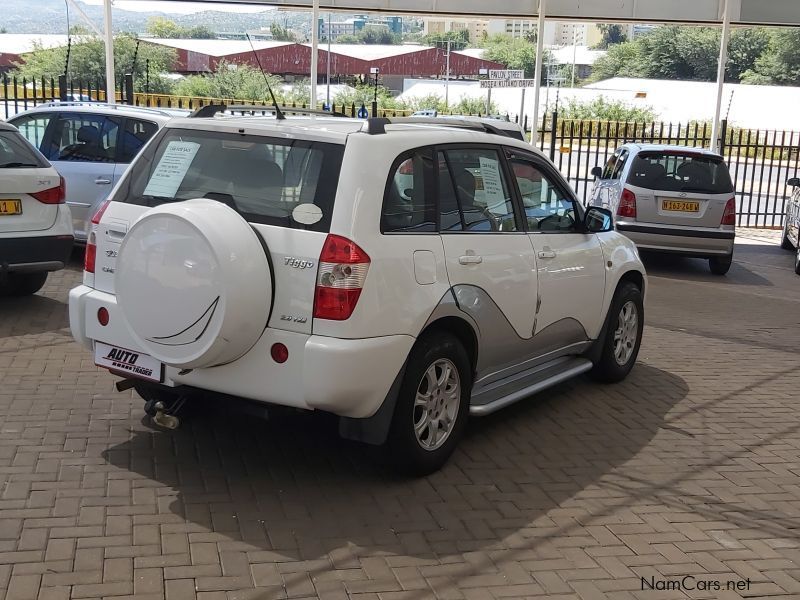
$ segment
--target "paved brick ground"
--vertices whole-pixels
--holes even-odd
[[[177,432],[154,430],[143,418],[139,398],[113,391],[113,378],[93,367],[89,355],[71,341],[67,327],[66,293],[79,279],[78,267],[52,276],[42,295],[26,300],[0,300],[0,600],[120,597],[214,600],[320,597],[334,599],[521,598],[596,599],[741,598],[800,598],[800,353],[800,280],[790,270],[792,258],[759,235],[740,237],[736,265],[725,280],[711,276],[701,261],[649,258],[648,325],[639,364],[624,384],[600,388],[581,378],[470,426],[468,437],[446,469],[424,480],[410,481],[395,477],[365,448],[338,440],[328,420],[285,415],[264,423],[232,414],[199,415]],[[642,577],[660,587],[687,575],[693,576],[695,590],[642,591]]]

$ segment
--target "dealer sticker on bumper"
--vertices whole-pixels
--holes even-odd
[[[129,374],[130,376],[157,382],[163,382],[163,363],[148,355],[113,346],[100,342],[95,342],[95,363],[99,366],[104,367],[116,372]]]

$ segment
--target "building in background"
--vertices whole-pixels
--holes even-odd
[[[382,29],[396,35],[402,35],[403,29],[403,24],[402,17],[394,16],[385,17],[360,15],[353,18],[342,20],[334,20],[328,21],[327,17],[320,17],[319,22],[319,35],[320,39],[329,39],[334,42],[339,38],[346,35],[355,35],[366,29]]]
[[[475,42],[481,39],[486,34],[489,21],[485,20],[427,17],[423,19],[423,34],[428,35],[444,34],[445,33],[466,31],[470,42]]]

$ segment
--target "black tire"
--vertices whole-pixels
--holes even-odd
[[[468,416],[472,379],[472,370],[468,356],[458,339],[448,333],[432,332],[419,339],[410,355],[397,401],[386,445],[390,459],[398,470],[409,475],[422,476],[436,471],[444,465],[463,436]],[[446,361],[455,368],[459,386],[458,405],[448,434],[438,447],[426,449],[415,433],[415,422],[427,413],[427,409],[415,405],[417,393],[429,369],[436,366],[438,361]],[[433,439],[428,427],[427,439]],[[440,431],[437,424],[436,431]]]
[[[624,282],[619,286],[611,303],[607,317],[608,325],[599,358],[590,372],[590,376],[595,380],[607,383],[616,383],[626,378],[636,362],[641,344],[644,321],[644,311],[642,293],[639,287],[630,282]],[[620,327],[624,327],[621,323],[621,310],[630,302],[635,307],[637,328],[634,337],[632,351],[624,362],[620,363],[615,354],[615,333]]]
[[[716,275],[725,276],[732,266],[733,255],[728,256],[719,258],[715,257],[709,259],[709,267],[711,272]]]
[[[796,252],[795,259],[794,269],[796,274],[800,275],[800,243],[798,243],[798,247]]]
[[[785,218],[785,222],[782,234],[781,241],[781,248],[785,250],[795,250],[794,245],[790,241],[788,237],[788,214]]]
[[[39,291],[45,284],[48,274],[47,272],[22,273],[16,272],[9,272],[4,282],[0,284],[0,295],[13,296],[27,296],[32,295]]]

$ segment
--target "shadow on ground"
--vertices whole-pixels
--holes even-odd
[[[39,294],[31,296],[23,297],[0,297],[0,338],[37,334],[59,330],[69,327],[67,306],[62,302]]]
[[[367,553],[382,552],[420,557],[440,557],[483,548],[502,542],[635,456],[664,424],[665,415],[689,393],[685,382],[672,374],[639,364],[624,383],[604,387],[580,378],[487,418],[473,420],[459,449],[444,470],[421,480],[400,479],[386,468],[375,451],[337,438],[335,421],[322,415],[281,416],[266,422],[219,410],[200,412],[179,431],[133,430],[131,440],[102,452],[104,459],[118,468],[135,472],[175,491],[168,510],[203,528],[281,555],[284,560],[321,558],[333,550],[355,545]]]
[[[695,281],[703,281],[731,285],[764,286],[773,286],[774,284],[764,277],[752,271],[747,265],[737,261],[744,253],[737,247],[734,257],[734,261],[729,272],[724,276],[715,275],[710,272],[708,260],[704,259],[691,258],[673,254],[655,253],[643,251],[640,253],[642,261],[649,275],[678,280]]]

